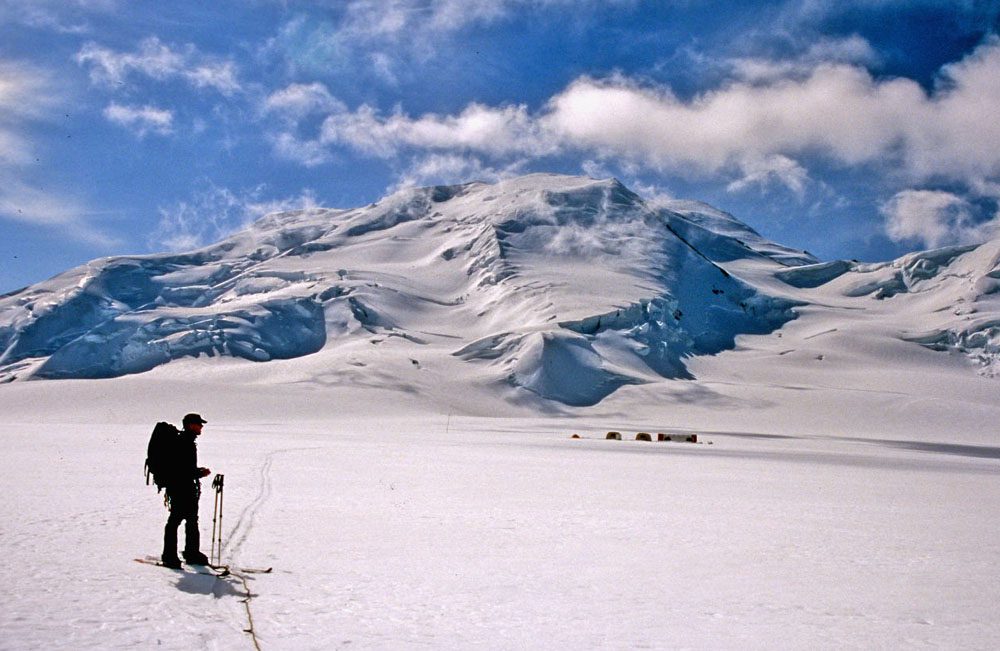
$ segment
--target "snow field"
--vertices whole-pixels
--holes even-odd
[[[886,443],[708,433],[712,445],[605,441],[593,422],[442,418],[351,420],[326,423],[210,423],[200,445],[201,462],[226,475],[224,557],[237,566],[275,566],[273,575],[247,575],[254,597],[250,608],[264,649],[379,648],[765,648],[994,647],[1000,639],[992,608],[1000,594],[994,571],[1000,556],[993,517],[1000,506],[995,449],[908,449]],[[4,590],[0,603],[0,648],[251,648],[239,582],[135,564],[131,558],[158,552],[165,512],[139,475],[146,434],[140,426],[72,427],[31,423],[0,428],[6,456],[2,462]],[[211,527],[212,493],[207,489],[200,505],[205,548]],[[592,438],[570,440],[573,431]]]

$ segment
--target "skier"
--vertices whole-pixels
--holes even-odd
[[[177,535],[180,522],[185,521],[185,545],[183,556],[187,563],[197,565],[207,565],[210,561],[200,550],[200,534],[198,526],[198,504],[201,491],[200,478],[208,476],[211,472],[208,468],[198,467],[196,438],[201,434],[203,425],[207,423],[199,414],[189,413],[183,417],[183,431],[179,433],[177,455],[166,485],[166,493],[170,506],[170,512],[164,532],[164,544],[161,559],[164,566],[175,569],[180,568],[181,564],[177,554]]]

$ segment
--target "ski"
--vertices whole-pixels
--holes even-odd
[[[193,573],[217,577],[224,577],[229,575],[231,570],[226,566],[195,566],[187,565],[186,571]],[[154,557],[147,557],[145,558],[135,558],[134,561],[139,563],[166,568],[162,561]],[[190,569],[193,567],[200,567],[209,568],[205,571],[201,571],[196,569]],[[185,569],[183,568],[169,568],[172,569]]]
[[[230,573],[234,571],[243,573],[254,574],[267,574],[273,572],[273,567],[261,568],[239,567],[233,567],[229,565],[217,565],[211,564],[207,566],[217,570],[221,570],[223,569]]]
[[[241,572],[249,573],[254,574],[265,574],[272,573],[274,567],[269,567],[265,568],[236,568]]]
[[[251,574],[268,574],[273,573],[274,567],[268,567],[264,568],[242,567],[234,568],[229,565],[221,564],[195,565],[184,563],[184,566],[188,568],[191,572],[221,577],[228,576],[235,570],[242,573]],[[166,567],[158,557],[151,556],[147,556],[143,558],[135,558],[135,562],[162,567]],[[191,568],[199,568],[197,567],[208,568],[209,571],[199,571]]]

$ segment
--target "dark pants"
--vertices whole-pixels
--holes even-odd
[[[177,558],[177,529],[183,520],[185,524],[185,552],[200,552],[200,534],[198,524],[198,510],[199,494],[195,486],[178,489],[172,489],[168,488],[167,493],[170,500],[170,513],[165,527],[164,534],[163,559]]]

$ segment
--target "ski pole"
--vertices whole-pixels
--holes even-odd
[[[219,492],[220,510],[219,517],[218,540],[218,560],[220,565],[221,563],[222,543],[223,545],[222,534],[223,529],[222,526],[223,510],[224,488],[224,484],[223,475],[219,475]]]
[[[216,517],[213,515],[212,549],[214,554],[216,554],[216,541],[218,541],[217,555],[215,559],[217,564],[221,564],[222,540],[223,493],[224,487],[224,475],[218,473],[214,479],[212,485],[215,490],[216,506],[217,506],[218,522],[216,527]]]
[[[219,495],[216,489],[214,499],[214,504],[212,524],[212,534],[210,558],[213,562],[216,556],[215,552],[217,519],[219,504]],[[215,481],[213,481],[213,489],[215,486]]]

